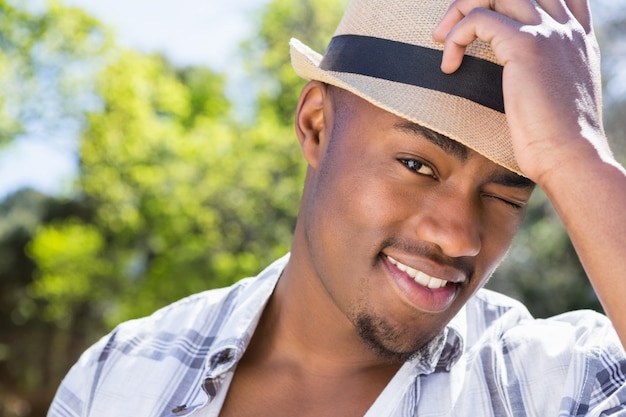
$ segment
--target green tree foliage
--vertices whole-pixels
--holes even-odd
[[[65,7],[56,2],[0,0],[0,133],[0,148],[22,135],[53,137],[82,123],[84,109],[94,105],[93,74],[107,58],[106,53],[110,44],[110,37],[102,25],[79,9]],[[29,288],[37,269],[33,261],[26,256],[25,249],[40,224],[69,215],[82,216],[86,214],[74,203],[59,200],[25,189],[0,203],[0,415],[43,415],[61,373],[66,371],[68,361],[76,358],[75,347],[83,348],[85,343],[78,332],[70,340],[54,326],[38,319],[39,302],[32,297]]]
[[[34,281],[21,284],[19,300],[12,310],[32,333],[26,340],[50,347],[46,354],[55,358],[56,367],[48,363],[43,377],[34,366],[24,365],[23,372],[38,376],[20,388],[32,406],[31,395],[49,400],[51,393],[80,351],[118,321],[148,313],[163,305],[193,292],[225,285],[255,272],[288,250],[300,195],[303,167],[291,124],[280,120],[276,112],[268,111],[251,125],[241,126],[230,117],[230,104],[223,95],[224,77],[205,69],[192,68],[177,70],[157,56],[146,56],[126,51],[98,78],[97,95],[100,99],[100,110],[89,113],[80,144],[80,175],[75,200],[89,215],[67,214],[42,221],[22,243],[33,262],[30,274]],[[3,344],[7,363],[14,361],[17,354],[13,340]],[[24,352],[25,358],[33,359],[37,354],[32,349]],[[46,395],[32,386],[46,387]],[[3,382],[0,389],[12,384]]]
[[[104,72],[99,82],[99,91],[105,104],[103,111],[90,114],[88,127],[81,140],[81,189],[85,199],[94,209],[95,216],[91,224],[72,219],[41,228],[29,250],[42,272],[32,289],[37,296],[48,301],[48,319],[65,320],[71,316],[72,300],[78,305],[88,301],[93,308],[98,308],[111,325],[123,319],[146,314],[160,306],[194,292],[229,284],[256,271],[273,259],[287,251],[297,208],[302,171],[292,133],[267,117],[250,128],[235,126],[228,117],[228,104],[221,90],[220,77],[206,70],[188,69],[177,72],[158,57],[127,52]]]
[[[626,166],[626,74],[623,70],[626,65],[626,13],[612,13],[607,16],[597,30],[603,54],[603,80],[605,84],[605,91],[604,98],[605,104],[604,115],[606,131],[613,149],[621,163]]]
[[[72,219],[42,228],[31,245],[29,252],[42,271],[32,289],[34,294],[48,303],[46,318],[60,323],[74,316],[67,310],[86,302],[102,313],[109,325],[128,318],[149,313],[158,307],[190,293],[229,284],[242,277],[256,272],[270,261],[288,250],[298,205],[303,169],[292,127],[292,116],[301,81],[296,81],[289,67],[287,35],[296,26],[305,39],[325,28],[329,34],[336,25],[340,9],[335,2],[317,0],[309,2],[280,1],[270,5],[262,20],[261,37],[268,73],[277,70],[286,81],[277,95],[261,94],[259,116],[251,126],[238,125],[230,117],[228,102],[222,93],[224,78],[204,69],[175,70],[159,57],[126,52],[100,76],[98,92],[104,103],[104,111],[91,113],[81,141],[80,156],[81,166],[80,185],[85,201],[94,208],[95,219],[89,224]],[[249,62],[253,62],[255,53],[249,48]],[[318,44],[326,44],[330,35],[326,35]]]
[[[616,154],[619,161],[625,166],[626,164],[626,99],[614,101],[611,105],[605,112],[605,128],[610,139],[613,149]]]
[[[92,105],[93,93],[90,83],[94,72],[101,64],[99,57],[103,59],[110,43],[109,35],[100,23],[79,9],[64,7],[56,1],[49,1],[46,7],[35,7],[35,2],[31,0],[19,3],[0,0],[0,92],[0,145],[8,143],[18,135],[23,133],[51,135],[60,129],[65,129],[67,123],[75,123],[81,116],[85,107]]]
[[[289,38],[298,38],[318,52],[323,53],[331,37],[348,2],[347,0],[274,0],[267,5],[261,17],[257,36],[244,43],[243,48],[246,54],[248,68],[254,74],[256,83],[261,86],[258,99],[260,117],[264,116],[266,112],[275,113],[279,122],[285,125],[292,125],[294,111],[300,90],[306,82],[295,74],[290,64],[288,42]]]
[[[103,238],[96,227],[72,219],[58,224],[44,226],[37,232],[37,237],[29,247],[29,255],[37,261],[38,271],[38,277],[31,289],[31,294],[47,300],[45,314],[46,319],[57,323],[66,328],[69,321],[78,310],[82,310],[84,302],[91,299],[99,299],[102,294],[94,291],[92,280],[105,280],[111,275],[110,266],[105,260],[100,257],[104,244]]]
[[[28,410],[34,415],[44,415],[60,377],[67,369],[67,364],[76,358],[85,345],[85,331],[89,317],[85,317],[80,331],[60,332],[57,326],[38,318],[38,309],[41,304],[33,297],[29,289],[37,267],[25,253],[24,248],[32,238],[40,225],[61,218],[69,217],[86,218],[90,215],[76,202],[59,200],[31,190],[25,189],[10,196],[0,204],[0,416],[27,415]],[[91,333],[87,338],[91,341],[96,335]]]

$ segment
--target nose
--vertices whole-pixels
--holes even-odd
[[[475,256],[481,251],[481,224],[479,210],[476,203],[467,195],[452,191],[447,193],[441,193],[435,197],[429,198],[427,203],[422,206],[422,210],[417,214],[418,221],[416,227],[417,234],[419,239],[437,245],[447,256],[452,257]]]

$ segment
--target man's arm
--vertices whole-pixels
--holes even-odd
[[[584,0],[455,0],[434,34],[435,39],[445,43],[442,71],[454,72],[460,64],[465,47],[478,38],[489,43],[504,66],[503,85],[506,112],[516,157],[523,173],[543,189],[563,221],[586,272],[607,314],[612,321],[622,343],[626,348],[626,277],[623,270],[626,265],[626,222],[622,216],[626,206],[626,172],[612,156],[602,126],[600,67],[599,49],[592,29],[589,3]]]

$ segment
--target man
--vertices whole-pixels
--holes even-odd
[[[177,415],[214,416],[513,416],[626,415],[626,357],[619,340],[626,342],[626,280],[622,274],[626,244],[626,227],[619,217],[626,202],[626,174],[612,157],[602,130],[597,47],[593,36],[588,5],[581,0],[458,0],[449,5],[443,0],[353,0],[323,59],[298,41],[292,41],[292,62],[298,74],[313,80],[303,89],[296,112],[296,130],[308,168],[291,254],[275,263],[254,279],[244,280],[232,287],[195,295],[172,305],[147,318],[125,323],[88,350],[65,378],[49,411],[51,416],[154,416]],[[547,320],[534,320],[517,301],[480,289],[507,252],[535,184],[542,187],[560,215],[610,319],[591,312],[573,312]]]

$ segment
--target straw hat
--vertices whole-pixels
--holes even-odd
[[[502,93],[502,69],[488,44],[476,41],[468,47],[461,69],[452,74],[444,74],[440,69],[443,46],[432,39],[432,33],[447,9],[450,0],[353,0],[346,11],[323,57],[296,39],[290,41],[292,66],[300,77],[321,81],[347,90],[392,113],[440,133],[465,145],[511,171],[521,174],[514,156],[508,125],[505,117]]]

